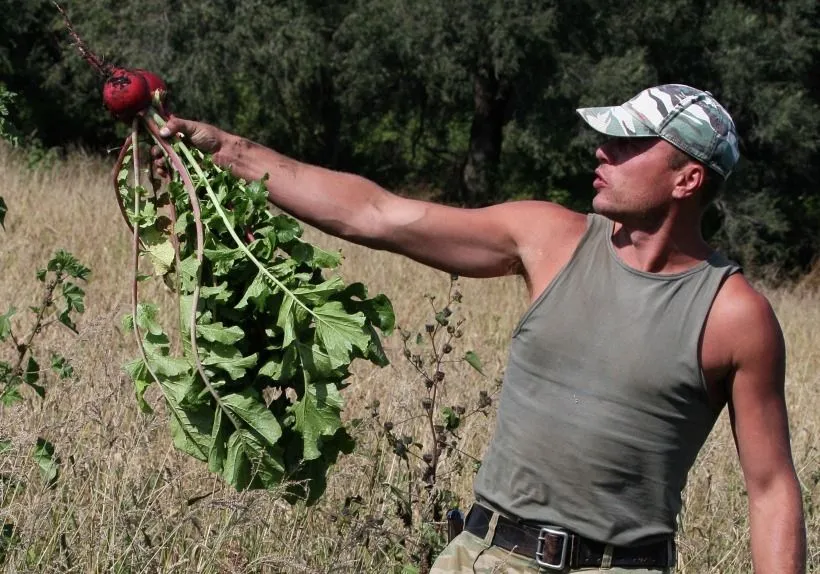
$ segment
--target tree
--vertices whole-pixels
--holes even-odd
[[[620,103],[653,83],[684,83],[712,91],[732,114],[738,127],[744,157],[706,221],[705,232],[750,271],[772,268],[803,270],[820,250],[820,161],[817,134],[820,127],[820,26],[816,1],[690,0],[604,2],[600,0],[451,0],[351,0],[266,3],[262,0],[190,3],[179,0],[82,0],[71,5],[73,18],[91,47],[117,64],[155,69],[169,82],[176,113],[215,123],[306,161],[359,173],[402,192],[433,188],[440,200],[465,205],[479,205],[522,197],[554,200],[578,209],[589,209],[595,144],[601,139],[574,113],[577,107]],[[56,11],[48,0],[6,0],[13,18],[0,20],[0,81],[22,97],[14,121],[26,135],[35,132],[46,146],[77,144],[104,151],[124,128],[116,127],[100,103],[101,83],[68,43]]]

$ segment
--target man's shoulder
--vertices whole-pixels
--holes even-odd
[[[782,346],[782,332],[773,306],[763,291],[755,286],[741,273],[733,273],[726,279],[716,295],[709,316],[709,326],[724,344],[728,346],[735,361],[760,352],[769,352]]]
[[[589,224],[591,215],[576,211],[554,202],[539,200],[512,200],[496,206],[501,212],[501,216],[506,219],[509,226],[518,231],[529,236],[547,233],[554,238],[562,237],[570,239],[581,237]]]

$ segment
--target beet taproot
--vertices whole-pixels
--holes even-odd
[[[139,73],[147,82],[150,94],[153,97],[156,92],[159,92],[159,101],[164,102],[168,92],[166,83],[156,74],[144,69],[137,69],[133,72]]]
[[[107,79],[103,87],[103,101],[105,106],[112,114],[117,119],[128,121],[141,111],[149,107],[152,103],[151,92],[146,78],[140,73],[124,69],[116,69]]]

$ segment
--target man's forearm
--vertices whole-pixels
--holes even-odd
[[[258,180],[267,174],[267,185],[269,198],[272,203],[301,220],[329,233],[355,241],[366,242],[373,239],[377,225],[378,205],[390,195],[377,185],[361,177],[301,163],[241,137],[233,137],[220,155],[220,163],[228,164],[234,174],[249,181]]]
[[[806,536],[801,494],[797,480],[789,478],[767,488],[767,492],[753,495],[750,492],[750,513],[752,556],[756,574],[806,574]]]

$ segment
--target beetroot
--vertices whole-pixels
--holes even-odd
[[[141,69],[137,69],[133,72],[140,73],[146,81],[148,85],[149,91],[152,97],[158,90],[159,94],[158,98],[162,102],[164,102],[168,90],[164,81],[157,75],[147,70]]]
[[[143,69],[136,69],[135,72],[141,74],[146,81],[148,85],[153,105],[157,108],[161,116],[166,119],[168,118],[168,90],[164,80],[154,73]]]
[[[115,66],[104,61],[91,50],[75,31],[66,13],[59,5],[55,4],[56,8],[62,15],[65,21],[68,32],[83,58],[105,79],[102,93],[105,107],[119,120],[130,121],[135,115],[151,106],[153,94],[157,92],[157,99],[161,109],[167,90],[165,83],[155,74],[146,70],[129,70]]]
[[[105,106],[115,118],[126,121],[132,118],[138,113],[151,105],[151,93],[148,83],[143,75],[133,71],[117,68],[105,82],[103,89],[103,101]]]

